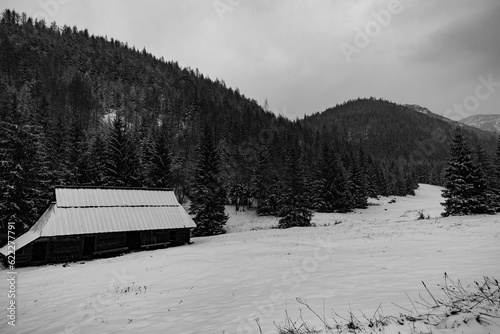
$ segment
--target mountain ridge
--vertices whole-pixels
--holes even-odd
[[[479,115],[474,115],[461,119],[460,122],[473,127],[486,131],[495,133],[500,134],[500,114],[477,114]]]
[[[425,160],[445,161],[448,154],[448,148],[451,143],[454,128],[462,123],[454,121],[433,113],[429,109],[416,105],[408,105],[398,104],[381,99],[370,98],[350,101],[314,114],[305,118],[305,123],[327,132],[341,133],[359,145],[366,143],[369,151],[374,150],[381,152],[383,156],[391,159],[419,157]],[[464,124],[463,129],[471,147],[482,144],[489,153],[494,151],[496,138],[493,134]],[[367,138],[372,138],[372,142],[367,142]]]

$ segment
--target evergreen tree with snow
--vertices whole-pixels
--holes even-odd
[[[193,236],[206,236],[222,234],[226,232],[224,228],[228,217],[225,213],[225,209],[226,193],[219,176],[220,172],[220,158],[211,132],[207,126],[197,148],[198,154],[198,160],[192,179],[189,195],[191,202],[189,213],[194,216],[193,219],[197,225],[193,232]]]
[[[172,162],[171,158],[167,131],[167,127],[164,125],[162,125],[158,134],[156,140],[154,144],[154,156],[152,160],[153,166],[152,174],[153,182],[154,186],[164,188],[168,188],[172,186]]]
[[[301,162],[298,144],[295,140],[290,140],[291,146],[286,149],[284,160],[283,191],[281,201],[281,206],[279,214],[281,218],[278,224],[278,228],[303,227],[311,225],[312,212],[308,209],[309,205],[304,195],[306,190],[305,188],[303,167]]]
[[[50,181],[52,177],[46,146],[46,142],[40,127],[35,122],[33,117],[26,117],[22,114],[20,119],[13,120],[18,124],[0,121],[0,226],[5,227],[10,223],[14,224],[16,234],[20,234],[33,224],[36,219],[42,212],[51,200],[52,192]]]
[[[350,193],[351,197],[351,204],[353,208],[367,208],[368,205],[367,200],[367,184],[365,175],[363,172],[360,160],[356,159],[353,154],[348,161],[349,170],[348,175],[349,175],[348,182],[348,189]]]
[[[155,160],[157,159],[157,155],[155,142],[151,134],[146,134],[143,138],[140,144],[139,154],[140,158],[140,178],[142,186],[149,187],[153,187],[155,184],[155,171],[156,167]]]
[[[471,152],[467,145],[459,127],[457,127],[451,147],[450,152],[451,157],[446,170],[446,183],[442,195],[445,199],[443,205],[446,209],[442,216],[457,215],[480,214],[492,213],[492,208],[488,205],[489,201],[487,195],[487,184],[479,166],[474,160]]]
[[[247,186],[242,182],[235,181],[231,181],[228,188],[227,194],[231,204],[235,206],[235,210],[238,211],[244,206],[248,205],[250,194],[249,196],[249,191]]]
[[[66,182],[73,185],[78,184],[84,184],[88,182],[86,172],[88,161],[85,156],[86,146],[86,139],[81,126],[78,122],[74,121],[70,125],[69,144],[67,147],[66,154],[67,159],[66,165],[68,168],[68,172],[66,176]]]
[[[257,155],[256,160],[257,160],[252,181],[254,198],[257,200],[257,214],[262,216],[267,215],[277,215],[279,208],[280,188],[280,183],[275,174],[275,170],[272,165],[272,161],[269,142],[270,140],[268,133],[264,132],[259,140]]]
[[[492,167],[492,187],[495,194],[494,199],[494,204],[496,212],[500,212],[500,136],[499,134],[497,147],[494,156]]]
[[[102,186],[106,184],[106,169],[108,165],[108,159],[106,143],[101,133],[97,132],[94,136],[92,136],[89,142],[85,155],[87,162],[85,172],[86,178],[89,185],[96,186]]]
[[[24,172],[19,159],[25,159],[21,139],[19,135],[19,127],[13,124],[6,122],[0,122],[0,194],[2,199],[0,202],[0,227],[4,230],[9,223],[14,224],[16,231],[20,232],[27,228],[29,224],[23,223],[25,213],[30,211],[29,205],[25,199],[25,181]]]
[[[348,182],[346,172],[340,160],[329,146],[325,142],[322,146],[322,151],[317,168],[316,175],[316,179],[314,183],[314,199],[313,197],[314,208],[321,212],[347,212],[351,211],[350,194],[348,191],[347,186]]]
[[[105,184],[111,186],[134,187],[140,184],[138,172],[139,160],[134,147],[132,144],[131,134],[127,131],[124,120],[121,116],[117,115],[113,121],[111,131],[108,136],[107,151],[108,159],[106,160],[105,179]]]
[[[484,179],[486,186],[486,192],[487,204],[494,209],[496,208],[497,198],[496,200],[495,182],[494,173],[490,159],[490,158],[482,147],[482,146],[478,144],[475,149],[474,154],[474,160],[479,169],[480,174],[482,179]]]

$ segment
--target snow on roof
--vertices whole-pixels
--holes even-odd
[[[104,188],[75,188],[64,187],[55,189],[57,206],[60,207],[88,207],[141,206],[152,206],[179,205],[176,197],[173,191],[150,189]]]
[[[183,228],[192,228],[196,226],[194,222],[185,210],[178,202],[173,191],[145,189],[119,189],[97,188],[56,188],[56,202],[52,204],[28,231],[16,239],[16,251],[40,237],[133,231],[142,230],[172,229]],[[8,251],[7,245],[0,249],[1,254],[6,255]]]

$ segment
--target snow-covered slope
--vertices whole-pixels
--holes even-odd
[[[129,254],[119,257],[86,262],[18,269],[17,325],[14,329],[6,324],[7,318],[3,315],[0,324],[3,333],[260,333],[255,319],[259,318],[263,333],[276,333],[274,322],[281,323],[285,318],[285,309],[292,319],[296,320],[302,307],[304,319],[321,328],[321,324],[316,317],[295,300],[300,297],[318,312],[330,317],[332,310],[345,317],[350,309],[362,320],[360,310],[371,316],[380,304],[385,315],[398,315],[403,310],[392,303],[409,309],[413,308],[405,293],[413,299],[419,299],[419,294],[427,294],[420,281],[425,281],[431,292],[437,296],[444,272],[468,285],[485,275],[500,278],[500,215],[440,218],[440,187],[421,185],[414,196],[400,197],[373,200],[368,209],[346,214],[315,214],[313,220],[317,227],[282,230],[268,229],[277,222],[272,218],[258,218],[253,211],[232,212],[228,225],[231,232],[225,235],[193,239],[194,245]],[[457,330],[433,329],[431,333],[500,333],[500,327],[490,326],[481,327],[471,321]],[[395,328],[387,327],[385,333],[418,333],[406,325]],[[2,303],[6,304],[7,281],[1,278]],[[415,220],[421,213],[431,219]]]
[[[460,122],[465,124],[471,126],[487,131],[500,133],[500,114],[481,114],[479,115],[474,115],[460,120]]]

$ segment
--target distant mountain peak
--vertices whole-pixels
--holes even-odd
[[[473,115],[460,120],[460,122],[470,126],[478,128],[486,131],[500,133],[500,114],[479,114],[477,115]]]

